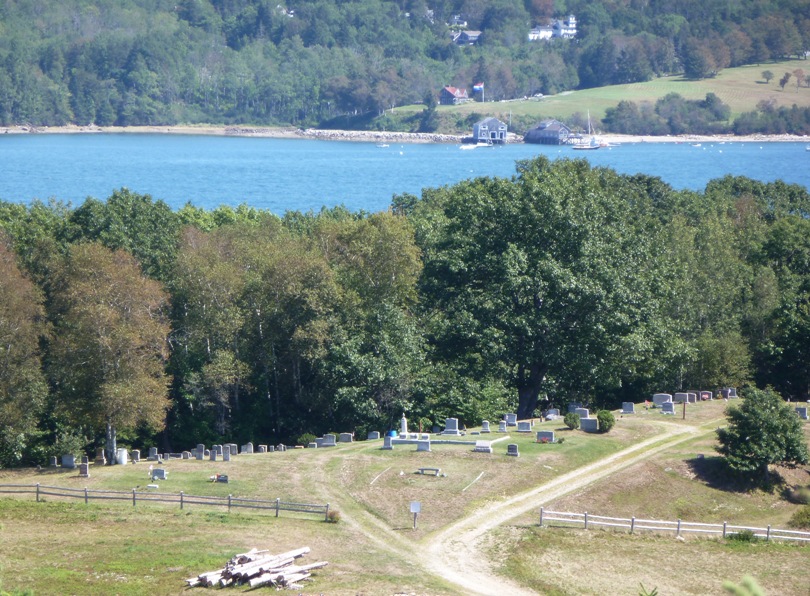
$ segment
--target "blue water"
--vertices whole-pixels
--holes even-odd
[[[423,188],[441,186],[478,176],[513,176],[516,160],[538,156],[586,158],[594,165],[607,166],[628,174],[641,173],[658,176],[677,189],[702,190],[708,181],[728,174],[741,175],[764,181],[783,180],[810,188],[810,154],[803,143],[703,143],[699,148],[688,144],[652,143],[628,144],[596,151],[578,152],[570,148],[519,144],[462,151],[458,145],[430,144],[393,144],[383,149],[372,143],[234,137],[134,134],[36,134],[0,136],[0,200],[23,203],[49,197],[79,205],[87,196],[103,199],[122,186],[163,200],[176,209],[188,202],[206,208],[244,203],[280,214],[288,210],[307,210],[342,204],[353,210],[378,211],[388,208],[393,195],[407,192],[419,195]]]

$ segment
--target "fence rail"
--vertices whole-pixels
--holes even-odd
[[[134,507],[139,503],[154,502],[177,504],[182,509],[187,505],[215,506],[226,507],[229,512],[234,508],[240,508],[273,511],[278,518],[281,511],[285,511],[320,515],[328,522],[329,516],[329,505],[288,502],[278,498],[272,501],[237,497],[230,495],[226,497],[189,495],[181,491],[179,494],[167,493],[129,491],[119,491],[95,489],[45,486],[38,483],[34,485],[14,484],[0,484],[0,493],[11,494],[35,494],[37,503],[44,496],[81,499],[87,504],[93,500],[117,500],[130,501]]]
[[[643,530],[663,532],[674,532],[677,536],[688,533],[720,535],[724,538],[745,531],[753,532],[754,536],[768,540],[775,539],[810,543],[810,532],[795,531],[772,528],[769,524],[766,528],[734,525],[724,522],[720,524],[712,524],[682,521],[650,520],[632,517],[628,519],[593,515],[586,512],[580,513],[548,511],[541,507],[540,512],[540,526],[548,525],[559,525],[563,527],[582,527],[586,530],[593,526],[621,528],[629,529],[630,533],[639,530]]]

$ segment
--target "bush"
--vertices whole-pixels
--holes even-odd
[[[564,416],[564,422],[567,427],[572,430],[578,429],[580,426],[580,417],[577,413],[569,412]]]
[[[810,529],[810,505],[806,505],[796,511],[790,519],[788,525],[793,528],[804,529]]]
[[[327,515],[327,521],[330,523],[337,523],[341,520],[341,515],[339,511],[335,510],[330,510]]]
[[[599,429],[599,433],[606,433],[610,431],[615,425],[615,417],[611,411],[605,410],[601,410],[597,413],[596,417],[598,421]]]
[[[740,542],[756,542],[758,538],[752,530],[741,530],[741,531],[727,535],[727,539],[730,540]]]
[[[297,440],[297,444],[306,447],[311,443],[316,441],[316,435],[309,433],[303,433]]]
[[[788,489],[786,497],[789,501],[796,504],[806,505],[810,505],[810,487],[795,487]]]

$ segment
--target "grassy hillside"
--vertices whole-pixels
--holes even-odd
[[[618,419],[616,428],[605,436],[564,430],[560,421],[537,424],[534,429],[555,430],[566,442],[555,445],[535,444],[533,435],[516,435],[495,444],[494,455],[473,453],[470,447],[434,444],[430,453],[417,453],[411,445],[384,452],[378,442],[360,442],[335,448],[240,456],[229,462],[171,460],[169,479],[159,484],[162,492],[253,497],[329,504],[343,516],[337,525],[292,513],[228,512],[199,506],[175,507],[150,503],[104,502],[63,502],[51,497],[37,504],[32,496],[0,499],[0,580],[5,590],[32,590],[36,594],[71,593],[165,594],[182,592],[185,578],[222,566],[229,557],[252,547],[281,551],[304,546],[312,547],[307,562],[329,560],[308,589],[313,593],[344,594],[460,594],[460,590],[421,569],[417,552],[442,528],[480,506],[516,494],[649,438],[657,437],[673,424],[694,429],[695,440],[549,505],[553,508],[620,516],[632,515],[696,521],[765,524],[783,527],[798,506],[786,502],[779,493],[728,486],[712,478],[712,469],[697,466],[696,453],[712,454],[713,429],[722,421],[722,401],[691,406],[686,421],[648,410]],[[501,571],[545,593],[579,593],[632,593],[641,581],[648,587],[689,586],[665,593],[718,592],[718,581],[752,573],[769,590],[781,585],[780,594],[797,594],[810,583],[810,569],[805,564],[808,548],[782,545],[730,545],[722,541],[689,537],[681,543],[671,537],[539,528],[534,513],[501,528],[492,539],[504,565]],[[89,479],[79,478],[75,471],[47,470],[1,471],[0,482],[146,491],[147,464],[94,468]],[[409,502],[422,502],[418,529],[413,531]],[[423,466],[442,468],[440,478],[414,473]],[[211,484],[209,475],[228,472],[231,484]],[[506,457],[506,442],[519,444],[521,458]],[[771,570],[790,569],[789,583],[776,577]],[[676,583],[680,571],[689,568],[689,583]],[[794,472],[798,481],[808,482],[807,469]],[[710,558],[712,565],[693,565]],[[584,576],[575,569],[590,569]]]
[[[606,109],[616,106],[620,101],[627,100],[640,104],[644,102],[652,103],[670,93],[676,93],[689,100],[701,100],[709,93],[714,93],[731,108],[731,121],[744,112],[754,111],[761,101],[771,101],[776,107],[796,105],[800,107],[810,107],[810,87],[797,88],[793,77],[784,90],[777,83],[784,73],[801,69],[810,74],[810,60],[788,60],[758,65],[724,69],[713,79],[689,80],[680,75],[655,79],[649,82],[610,86],[562,93],[541,98],[496,102],[471,102],[457,106],[441,106],[437,108],[444,129],[448,132],[469,132],[472,122],[480,117],[494,116],[506,122],[511,121],[513,131],[520,133],[541,119],[552,118],[569,121],[575,116],[582,121],[590,111],[592,122],[597,123],[604,117]],[[405,106],[384,118],[404,119],[421,112],[424,106]],[[762,72],[767,70],[774,74],[774,78],[767,84],[762,77]]]

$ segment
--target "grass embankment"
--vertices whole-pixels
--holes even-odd
[[[712,79],[689,80],[680,75],[658,78],[647,82],[611,86],[567,92],[545,97],[505,101],[471,102],[456,106],[438,106],[442,132],[470,133],[473,120],[491,115],[513,125],[509,129],[521,134],[528,128],[545,118],[554,118],[568,122],[576,113],[582,120],[589,112],[593,122],[598,123],[605,115],[606,110],[625,100],[638,104],[653,103],[670,93],[676,93],[689,100],[703,100],[707,93],[714,93],[731,108],[730,122],[743,113],[756,110],[760,101],[770,101],[777,107],[810,106],[810,87],[797,88],[793,77],[783,90],[778,83],[782,75],[801,69],[810,75],[810,60],[789,60],[725,69]],[[422,112],[424,105],[397,107],[393,114],[386,114],[386,118],[406,119]],[[762,71],[771,71],[775,77],[767,84],[762,77]]]
[[[605,436],[564,430],[561,421],[545,422],[534,429],[554,429],[566,442],[555,445],[536,444],[532,435],[511,434],[509,439],[495,443],[494,455],[473,453],[469,446],[433,445],[430,453],[417,453],[414,446],[398,446],[392,451],[379,450],[380,442],[360,442],[335,448],[240,456],[229,462],[171,460],[166,466],[170,479],[160,483],[160,491],[201,495],[236,496],[330,504],[344,519],[331,525],[315,517],[286,513],[231,512],[191,505],[185,509],[152,503],[100,502],[34,502],[33,496],[0,500],[0,577],[4,590],[31,590],[36,594],[74,593],[165,594],[182,592],[185,578],[219,567],[232,555],[254,547],[280,551],[310,545],[309,561],[326,560],[331,564],[318,573],[310,589],[317,594],[389,594],[396,593],[457,594],[462,592],[421,568],[415,553],[422,549],[436,532],[481,506],[517,494],[646,439],[657,437],[669,423],[712,429],[722,417],[723,403],[690,405],[686,420],[637,407],[638,414],[617,419],[616,428]],[[715,541],[689,539],[684,544],[668,538],[534,527],[537,515],[526,516],[495,533],[506,572],[533,587],[549,585],[549,593],[600,593],[613,572],[593,573],[603,565],[626,577],[612,593],[632,593],[638,582],[669,586],[670,557],[689,570],[690,586],[714,586],[718,579],[736,579],[747,571],[767,585],[765,570],[782,568],[807,551],[796,547],[751,545],[757,564],[744,569],[733,562],[748,559],[749,553]],[[713,481],[694,465],[697,453],[712,453],[712,435],[672,450],[553,504],[558,509],[619,516],[628,515],[782,525],[796,508],[774,494],[757,491],[735,492]],[[0,483],[20,483],[127,490],[146,490],[148,464],[94,468],[88,480],[74,473],[28,470],[0,472]],[[411,500],[423,503],[416,532],[412,529]],[[810,571],[796,564],[791,573],[808,586]],[[442,477],[414,474],[419,467],[441,467]],[[228,472],[231,484],[210,484],[209,475]],[[507,442],[519,444],[520,458],[505,456]],[[718,565],[735,573],[718,576]],[[465,438],[497,439],[495,434]]]

